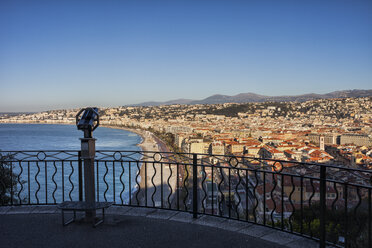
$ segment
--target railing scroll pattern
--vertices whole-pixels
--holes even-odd
[[[130,151],[105,151],[96,151],[95,167],[96,179],[96,200],[113,202],[117,205],[126,205],[189,212],[195,219],[200,215],[209,215],[253,223],[295,234],[319,241],[321,246],[330,245],[341,247],[372,247],[371,184],[372,171],[364,168],[351,168],[328,164],[303,163],[294,161],[284,161],[258,158],[201,154]],[[68,200],[83,200],[83,187],[82,162],[79,151],[0,151],[1,173],[8,175],[8,179],[0,182],[1,205],[44,205],[55,204]]]

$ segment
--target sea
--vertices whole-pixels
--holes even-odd
[[[79,138],[83,138],[83,132],[77,129],[75,125],[43,124],[0,124],[0,150],[16,150],[14,151],[23,150],[80,150],[80,142]],[[99,150],[140,150],[136,145],[140,143],[142,139],[139,135],[125,130],[114,129],[102,127],[98,127],[93,133],[94,138],[96,138],[96,149]]]
[[[64,165],[62,171],[62,165],[58,161],[55,168],[50,164],[47,165],[47,172],[45,177],[45,168],[41,165],[37,166],[34,162],[30,167],[30,176],[26,172],[28,168],[26,164],[14,165],[13,172],[19,176],[19,181],[23,181],[22,185],[18,186],[17,193],[17,198],[23,202],[40,203],[46,202],[48,203],[59,202],[63,200],[77,200],[78,195],[77,184],[77,175],[76,164],[68,165]],[[83,138],[83,132],[77,129],[76,125],[44,124],[0,124],[0,152],[4,151],[51,150],[80,150],[81,145],[79,138]],[[97,168],[100,176],[96,183],[99,193],[96,200],[101,200],[113,201],[126,204],[136,190],[136,183],[135,179],[138,172],[138,166],[131,166],[131,177],[127,176],[120,177],[123,167],[109,164],[107,167],[101,165]],[[126,151],[139,151],[141,148],[136,145],[142,141],[142,137],[137,134],[128,131],[103,127],[98,127],[93,133],[93,137],[96,138],[96,150]],[[128,172],[128,165],[124,165],[126,175]],[[61,188],[62,180],[65,188],[64,193]],[[113,190],[113,182],[115,182],[116,188]],[[127,186],[131,184],[131,191]],[[51,179],[54,174],[54,181]],[[108,187],[104,182],[108,182]],[[103,178],[106,173],[107,177]]]

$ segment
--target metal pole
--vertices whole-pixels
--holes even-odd
[[[372,237],[371,234],[372,236],[371,220],[372,222],[371,217],[371,208],[372,210],[371,203],[371,189],[368,189],[368,241],[369,247],[372,247]]]
[[[193,154],[193,218],[197,219],[197,208],[198,204],[197,199],[198,198],[197,191],[197,158],[197,154]]]
[[[79,151],[78,154],[78,176],[79,192],[79,201],[83,201],[83,189],[82,172],[82,166],[81,151]]]
[[[326,168],[324,165],[320,165],[320,246],[321,248],[325,248],[326,246]]]
[[[84,185],[85,201],[88,206],[95,207],[95,183],[94,170],[95,148],[95,140],[97,139],[91,138],[81,138],[81,152],[82,158],[84,162]],[[86,210],[86,220],[91,221],[95,218],[96,210]]]

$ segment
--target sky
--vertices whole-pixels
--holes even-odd
[[[1,0],[0,8],[0,112],[35,111],[92,106],[111,107],[150,101],[164,101],[182,98],[191,99],[202,99],[215,94],[233,95],[250,92],[266,95],[295,95],[307,93],[326,93],[338,90],[357,89],[372,89],[372,1],[351,0],[255,1],[221,1],[215,0],[161,1],[93,1],[71,0],[59,1],[33,1]]]

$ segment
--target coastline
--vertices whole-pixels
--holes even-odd
[[[140,165],[138,173],[139,177],[137,189],[132,191],[131,200],[132,204],[144,206],[146,201],[151,206],[151,202],[155,206],[159,206],[166,202],[159,190],[155,189],[162,186],[165,196],[172,191],[170,190],[175,188],[177,178],[174,172],[167,167],[160,168],[163,164],[154,162],[154,157],[155,153],[170,152],[170,151],[163,141],[150,132],[138,129],[109,125],[100,125],[103,127],[114,129],[123,130],[137,134],[141,137],[141,141],[136,146],[140,147],[143,154],[141,159],[140,157]],[[58,125],[64,124],[65,125],[74,125],[71,123],[33,123],[35,122],[28,123],[22,122],[24,123],[0,123],[3,124],[35,124]],[[162,175],[159,173],[162,169]],[[147,188],[147,190],[143,189]]]
[[[102,125],[102,127],[104,127],[114,129],[129,131],[130,132],[135,133],[141,137],[142,141],[135,146],[139,146],[142,150],[144,152],[164,152],[157,149],[155,149],[155,145],[158,148],[159,146],[159,142],[155,141],[153,137],[152,136],[154,135],[149,135],[145,133],[148,131],[144,131],[139,129],[133,129],[125,127],[114,126],[108,125]]]
[[[139,182],[139,186],[136,191],[133,191],[131,198],[131,203],[143,206],[147,203],[149,204],[153,203],[153,205],[158,206],[162,206],[164,200],[159,190],[156,191],[156,187],[162,187],[165,195],[170,192],[170,188],[167,187],[169,183],[173,189],[175,188],[177,179],[175,173],[168,168],[163,168],[163,177],[156,168],[158,166],[163,166],[160,164],[151,162],[155,153],[170,152],[170,151],[163,141],[151,133],[149,132],[138,129],[132,129],[124,127],[105,125],[101,125],[104,127],[116,129],[124,130],[135,133],[142,137],[141,143],[137,144],[142,150],[143,153],[149,153],[148,156],[143,156],[141,160],[139,174],[140,179]],[[149,162],[148,164],[145,162]],[[143,189],[147,188],[147,190]]]
[[[150,139],[150,138],[147,134],[146,136],[146,131],[145,131],[138,129],[124,127],[109,125],[104,124],[100,126],[102,127],[128,131],[134,133],[135,133],[141,137],[141,142],[135,145],[140,147],[141,148],[143,152],[169,152],[169,149],[165,148],[158,150],[160,149],[155,149],[151,150],[149,144],[151,144],[155,145],[160,148],[164,147],[164,142],[162,142],[159,138],[155,137],[155,141],[154,138]],[[31,125],[35,124],[56,125],[75,125],[74,123],[58,122],[51,123],[45,122],[0,122],[0,124],[31,124]]]

